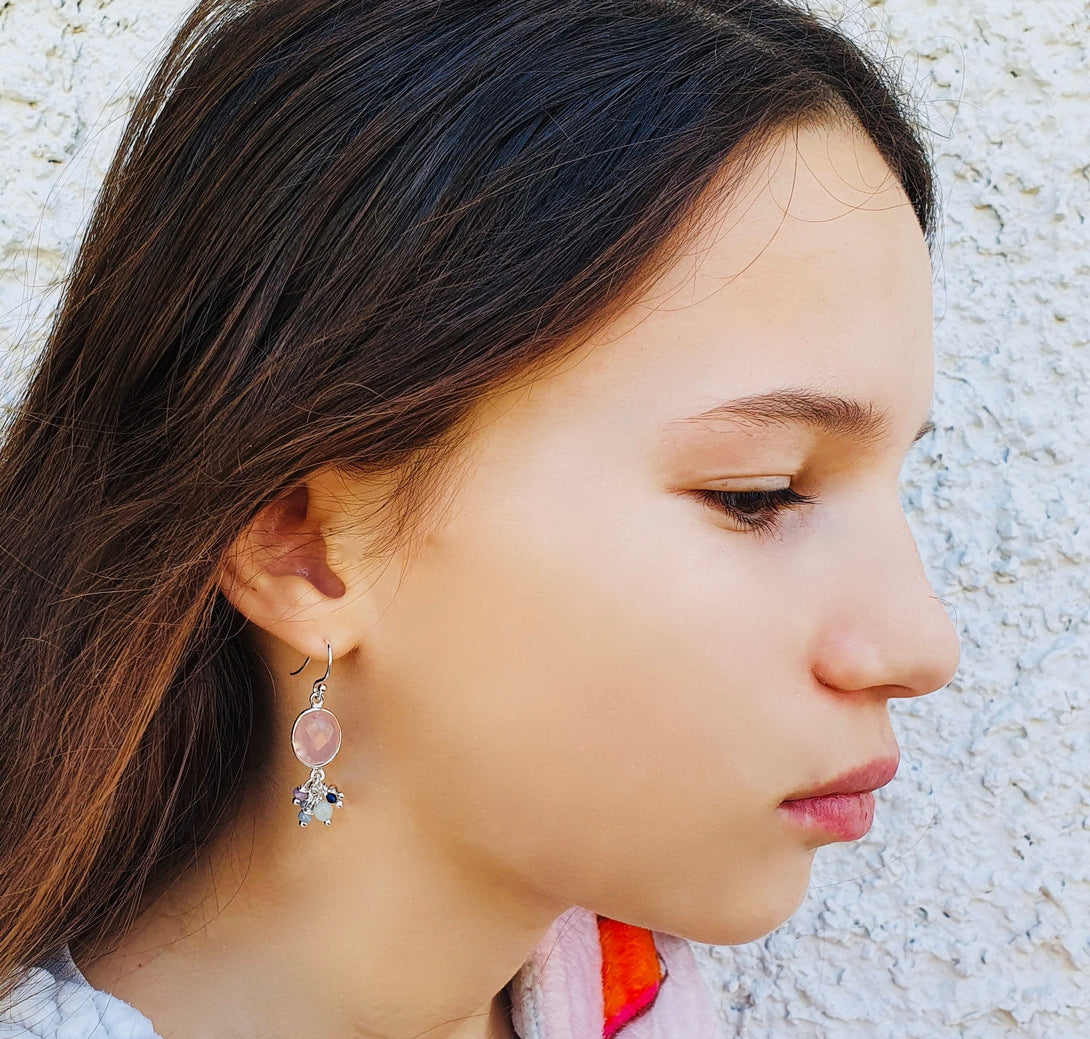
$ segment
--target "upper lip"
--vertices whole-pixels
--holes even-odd
[[[878,758],[844,773],[826,783],[792,795],[784,800],[798,800],[840,794],[852,794],[872,791],[885,785],[893,779],[899,764],[899,755]]]

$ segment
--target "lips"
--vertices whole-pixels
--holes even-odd
[[[777,810],[794,825],[802,827],[812,833],[820,833],[835,840],[848,841],[860,839],[868,832],[873,821],[875,805],[873,791],[891,781],[897,770],[900,755],[879,758],[844,773],[826,783],[799,792],[781,802]]]

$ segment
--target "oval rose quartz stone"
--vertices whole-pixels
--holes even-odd
[[[321,766],[332,760],[338,751],[341,743],[341,729],[336,718],[331,712],[321,708],[310,708],[302,712],[295,721],[291,735],[291,741],[294,753],[300,762],[311,767]]]

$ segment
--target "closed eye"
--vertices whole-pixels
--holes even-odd
[[[771,532],[786,511],[817,503],[819,499],[815,496],[802,494],[789,487],[769,489],[737,491],[703,489],[695,492],[704,503],[716,509],[737,525],[736,529],[764,533]]]

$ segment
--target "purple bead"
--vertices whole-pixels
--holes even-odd
[[[300,804],[304,803],[307,797],[307,793],[302,787],[296,787],[293,791],[293,801]]]

